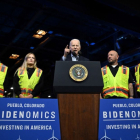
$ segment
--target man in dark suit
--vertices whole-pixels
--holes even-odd
[[[82,53],[80,52],[81,48],[80,41],[77,39],[72,39],[70,42],[69,47],[68,49],[68,44],[64,50],[64,54],[61,59],[63,61],[88,61],[90,60],[80,55]],[[72,52],[71,53],[71,54],[68,53]]]

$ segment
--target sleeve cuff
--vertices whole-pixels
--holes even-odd
[[[66,59],[66,57],[62,56],[62,60],[65,61]]]

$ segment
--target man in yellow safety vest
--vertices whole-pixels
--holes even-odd
[[[129,68],[123,65],[119,65],[118,62],[118,60],[119,56],[117,52],[113,50],[111,50],[108,54],[108,60],[109,64],[101,68],[103,80],[104,85],[103,90],[100,97],[102,100],[102,98],[106,99],[111,98],[133,98],[133,78],[130,72]]]

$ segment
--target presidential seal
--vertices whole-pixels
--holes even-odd
[[[70,77],[75,81],[79,81],[77,82],[85,80],[87,78],[88,74],[87,68],[84,66],[80,64],[76,64],[72,66],[69,71]]]

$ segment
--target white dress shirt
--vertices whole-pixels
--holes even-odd
[[[72,61],[78,61],[79,56],[77,56],[77,59],[71,52]],[[62,60],[65,61],[66,59],[66,57],[62,56]]]

